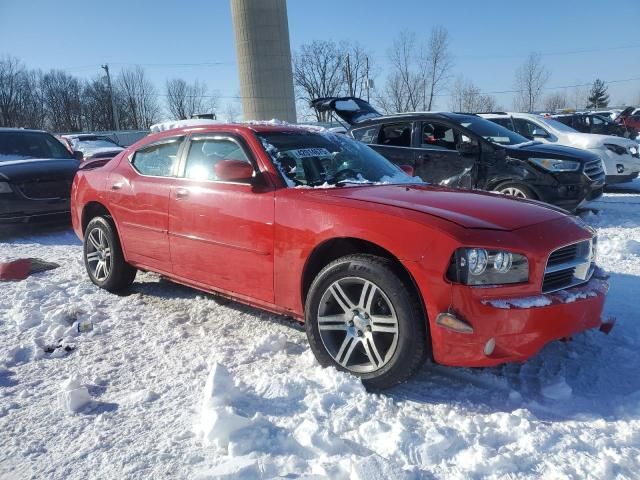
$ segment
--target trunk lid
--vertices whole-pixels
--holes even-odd
[[[352,126],[357,123],[367,119],[382,116],[369,103],[359,98],[353,97],[325,97],[316,99],[311,101],[311,106],[321,112],[333,112],[346,123]]]

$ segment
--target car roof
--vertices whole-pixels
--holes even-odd
[[[0,132],[21,132],[42,133],[50,133],[43,130],[36,129],[16,128],[4,127],[0,127]]]
[[[410,121],[434,119],[446,119],[455,121],[456,117],[469,116],[477,116],[473,113],[453,112],[405,112],[403,113],[399,113],[387,115],[383,115],[363,120],[351,126],[352,129],[373,125],[390,121]]]

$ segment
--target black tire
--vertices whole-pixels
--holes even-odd
[[[385,389],[404,381],[414,374],[423,362],[431,348],[431,341],[427,332],[427,321],[421,307],[415,288],[404,272],[387,259],[371,255],[357,254],[340,258],[327,265],[315,278],[308,293],[305,304],[305,328],[310,346],[320,364],[325,367],[332,366],[356,375],[361,378],[364,385],[370,389]],[[389,350],[387,363],[372,372],[355,372],[339,364],[329,352],[321,336],[319,326],[320,304],[326,294],[336,281],[345,279],[349,280],[356,278],[372,282],[391,304],[397,319],[397,340],[393,353]],[[364,346],[360,346],[367,340],[361,338],[359,348],[364,352]],[[372,315],[371,324],[375,323]]]
[[[112,293],[117,293],[130,287],[134,280],[137,272],[136,268],[130,265],[125,261],[118,235],[110,217],[104,217],[100,216],[92,219],[88,224],[84,233],[83,252],[84,264],[90,279],[96,285]],[[96,236],[103,235],[104,242],[108,245],[110,255],[104,260],[108,267],[108,272],[105,270],[96,271],[96,261],[93,256],[91,261],[88,256],[96,252],[95,246],[90,239],[90,234],[94,240]]]
[[[538,200],[538,196],[535,194],[531,188],[521,183],[515,182],[507,182],[500,184],[493,189],[496,191],[502,193],[506,195],[513,196],[517,198],[524,198],[529,199]],[[507,192],[511,189],[516,189],[522,192],[523,196],[517,195],[513,195]]]

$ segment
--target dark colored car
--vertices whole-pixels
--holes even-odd
[[[14,223],[70,221],[70,194],[72,182],[80,162],[53,136],[43,131],[0,128],[0,224]]]
[[[594,154],[575,148],[544,144],[532,141],[499,125],[472,114],[446,113],[413,113],[382,116],[365,101],[352,97],[316,99],[311,105],[323,111],[332,111],[350,125],[349,135],[367,144],[394,163],[413,167],[415,174],[428,182],[452,187],[496,191],[513,196],[540,200],[571,210],[600,196],[603,190],[605,177],[601,159]]]
[[[622,126],[629,132],[629,137],[634,140],[638,135],[640,131],[640,114],[634,114],[638,109],[635,107],[628,107],[619,114],[615,121],[618,124]]]
[[[111,159],[125,149],[105,135],[87,134],[76,134],[74,135],[65,135],[61,137],[71,145],[72,150],[82,152],[83,160],[104,159]]]
[[[579,132],[586,133],[617,136],[629,138],[631,134],[624,125],[618,124],[605,115],[601,115],[594,113],[575,113],[571,114],[550,115],[550,117],[564,124],[573,128]]]

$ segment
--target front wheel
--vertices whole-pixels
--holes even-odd
[[[389,260],[371,255],[351,255],[334,261],[322,270],[311,285],[305,307],[305,328],[312,351],[322,366],[332,366],[359,376],[367,387],[376,389],[390,387],[406,379],[414,373],[421,364],[430,345],[426,329],[427,323],[413,287]]]
[[[518,198],[531,199],[537,199],[537,197],[531,189],[525,185],[517,183],[505,183],[496,187],[495,191],[500,192],[500,193]]]
[[[137,270],[125,261],[119,239],[113,225],[108,217],[95,217],[89,223],[85,231],[83,249],[85,266],[90,279],[94,284],[111,292],[117,292],[127,288],[133,283]]]

